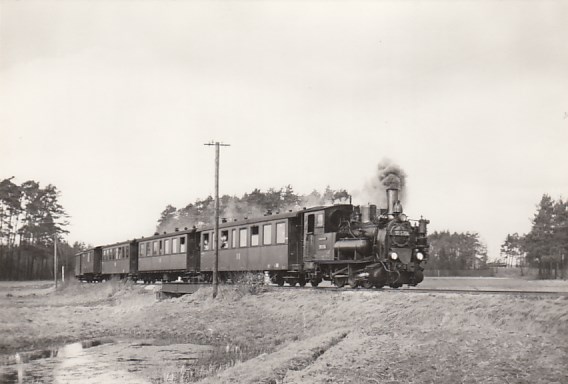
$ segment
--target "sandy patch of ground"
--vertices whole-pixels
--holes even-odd
[[[341,290],[261,288],[251,295],[249,287],[221,286],[219,298],[212,301],[210,288],[200,290],[196,294],[159,302],[152,291],[143,287],[110,282],[101,284],[72,284],[57,292],[41,284],[26,289],[0,284],[0,352],[5,362],[15,352],[94,338],[152,338],[167,343],[196,343],[216,346],[217,354],[191,366],[166,361],[162,372],[151,379],[155,382],[201,381],[205,383],[495,383],[568,383],[568,300],[564,297],[528,297],[493,295],[464,295],[443,293],[379,292]]]

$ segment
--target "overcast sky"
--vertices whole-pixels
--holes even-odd
[[[71,217],[69,240],[101,245],[153,233],[159,213],[170,203],[178,208],[214,193],[214,149],[203,145],[213,139],[232,144],[221,151],[221,193],[230,195],[291,184],[299,194],[330,187],[357,191],[375,175],[378,162],[387,157],[407,172],[405,212],[414,219],[422,215],[431,220],[430,230],[477,231],[489,247],[490,257],[495,258],[507,233],[527,233],[541,195],[568,198],[567,146],[568,142],[568,3],[561,1],[394,2],[174,1],[0,1],[0,179],[15,175],[17,184],[31,179],[56,185],[61,192],[61,202]]]

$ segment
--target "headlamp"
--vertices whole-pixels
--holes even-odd
[[[390,256],[392,260],[397,260],[398,258],[398,257],[397,253],[393,252],[391,252]]]
[[[417,260],[421,261],[425,258],[424,257],[423,253],[419,252],[416,255]]]

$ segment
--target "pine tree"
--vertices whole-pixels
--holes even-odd
[[[561,198],[559,201],[554,204],[553,211],[553,241],[552,254],[555,260],[556,266],[558,266],[560,270],[561,278],[564,279],[566,270],[568,255],[568,202],[563,202]]]
[[[527,254],[527,261],[532,265],[539,265],[539,277],[550,277],[550,265],[552,254],[554,229],[553,228],[553,217],[554,205],[553,201],[549,195],[544,194],[537,208],[537,212],[532,220],[532,227],[530,232],[526,235],[524,247]]]

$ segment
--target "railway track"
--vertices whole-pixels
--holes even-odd
[[[568,292],[550,291],[530,291],[510,290],[470,289],[437,289],[433,288],[429,289],[421,288],[414,288],[392,289],[385,289],[361,290],[360,291],[379,292],[400,293],[445,293],[460,294],[483,295],[500,295],[523,296],[537,296],[560,297],[568,297]],[[349,288],[350,291],[359,291],[357,288]],[[333,287],[331,289],[342,290],[338,288]]]
[[[293,286],[279,286],[275,284],[268,285],[273,289],[282,290],[300,290],[340,292],[361,292],[372,293],[403,294],[413,293],[434,294],[492,295],[528,296],[535,297],[568,297],[568,292],[556,291],[532,291],[510,290],[480,289],[459,289],[437,288],[422,288],[410,287],[394,289],[394,288],[369,289],[359,288],[337,287],[332,285],[315,287],[305,286],[307,287]],[[166,297],[169,292],[175,296],[193,293],[203,286],[210,286],[210,284],[164,283],[161,291]]]

